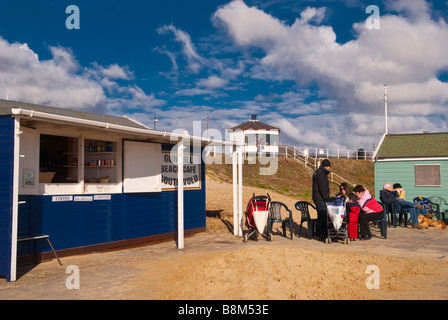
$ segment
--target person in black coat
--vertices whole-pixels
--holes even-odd
[[[327,213],[326,202],[328,202],[330,198],[330,189],[328,176],[330,172],[331,168],[331,164],[329,160],[325,158],[322,162],[321,166],[314,172],[312,182],[312,198],[317,211],[316,236],[320,238],[327,238]]]

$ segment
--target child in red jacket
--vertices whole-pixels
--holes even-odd
[[[347,207],[347,213],[348,223],[347,221],[348,234],[351,241],[354,241],[358,239],[358,219],[361,208],[359,204],[357,203],[358,197],[354,194],[349,194],[348,198]]]

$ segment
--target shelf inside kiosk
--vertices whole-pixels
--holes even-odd
[[[79,156],[78,153],[78,139],[69,137],[40,134],[39,173],[39,183],[77,183],[79,178],[78,163]]]
[[[116,142],[86,139],[84,142],[84,150],[78,150],[78,138],[41,134],[40,139],[39,172],[39,182],[45,184],[53,184],[78,183],[83,178],[85,183],[105,184],[117,182],[117,164],[116,155],[117,147]],[[84,177],[81,178],[82,160],[84,156]]]
[[[84,159],[84,179],[85,183],[116,183],[116,144],[115,142],[99,140],[85,140]]]

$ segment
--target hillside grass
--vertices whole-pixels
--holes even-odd
[[[243,185],[264,189],[268,192],[271,190],[286,196],[307,201],[311,201],[312,191],[312,177],[314,170],[309,166],[306,167],[302,164],[291,158],[278,158],[278,167],[276,173],[271,175],[260,175],[260,169],[270,165],[252,164],[248,164],[246,160],[243,166]],[[367,190],[374,190],[374,166],[372,161],[364,160],[338,159],[331,159],[332,171],[344,178],[349,182],[355,184],[362,184]],[[206,173],[210,178],[221,182],[232,183],[232,164],[208,164],[206,167]],[[338,183],[330,183],[331,194],[334,195],[338,193],[339,185],[342,181],[338,180]]]

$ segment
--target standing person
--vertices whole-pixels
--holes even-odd
[[[331,165],[330,160],[326,159],[322,161],[321,166],[314,172],[312,182],[312,198],[317,211],[316,236],[324,240],[327,236],[327,213],[326,202],[328,202],[330,198],[330,191],[328,175],[331,169]]]
[[[347,224],[348,234],[351,241],[354,241],[358,239],[358,220],[361,208],[357,202],[358,198],[355,194],[351,193],[350,193],[348,197],[347,208],[347,220],[348,220]]]
[[[370,193],[362,185],[358,185],[353,188],[354,193],[358,198],[358,203],[361,207],[361,211],[359,216],[360,232],[360,240],[370,240],[372,237],[369,225],[369,221],[379,220],[383,219],[384,215],[384,211],[382,207]]]

